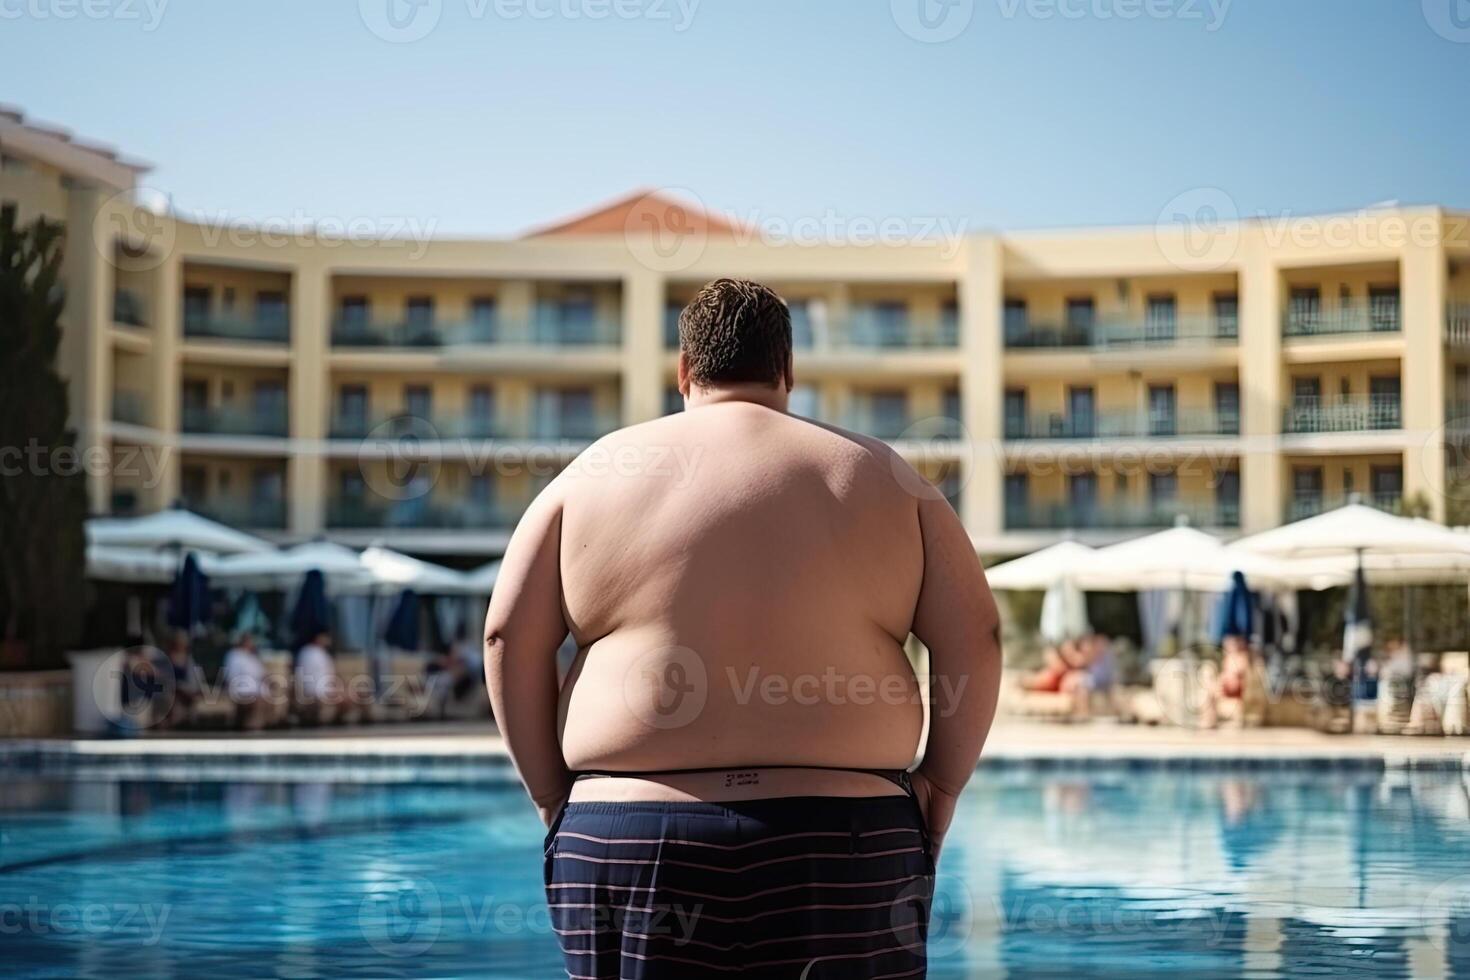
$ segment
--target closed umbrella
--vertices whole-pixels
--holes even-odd
[[[171,586],[168,605],[168,621],[170,626],[191,633],[208,618],[208,580],[193,552],[187,554]]]
[[[1232,573],[1231,586],[1222,596],[1216,609],[1211,638],[1214,644],[1220,645],[1228,635],[1249,638],[1253,633],[1257,599],[1255,593],[1249,589],[1244,573],[1237,571]]]
[[[320,570],[313,569],[308,571],[303,579],[290,620],[294,641],[293,646],[297,649],[314,639],[321,633],[330,630],[330,607],[326,594],[325,578]]]
[[[1053,583],[1044,596],[1040,621],[1041,636],[1046,643],[1056,644],[1086,635],[1091,629],[1087,616],[1085,596],[1069,578],[1060,578]]]
[[[1370,654],[1373,641],[1373,628],[1368,597],[1368,589],[1364,570],[1360,567],[1356,572],[1350,591],[1344,619],[1343,658],[1359,666]]]
[[[384,640],[389,646],[408,651],[415,651],[419,649],[420,629],[419,602],[417,594],[411,589],[405,589],[400,595],[396,606],[384,634]]]

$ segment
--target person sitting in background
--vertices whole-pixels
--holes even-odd
[[[462,702],[467,696],[483,691],[483,660],[478,649],[461,638],[433,656],[426,668],[430,715],[441,720],[445,719],[451,701]]]
[[[193,707],[200,694],[200,671],[192,656],[190,649],[190,637],[186,632],[176,631],[171,637],[165,663],[159,666],[171,675],[171,680],[166,682],[171,692],[164,715],[159,721],[159,727],[169,729],[188,726],[192,718]]]
[[[1021,680],[1021,686],[1023,690],[1040,693],[1059,693],[1068,674],[1074,669],[1079,657],[1075,644],[1069,640],[1063,642],[1059,647],[1049,646],[1043,652],[1043,665],[1041,669]]]
[[[1245,638],[1238,635],[1228,635],[1223,639],[1222,658],[1218,674],[1212,678],[1207,675],[1203,678],[1206,686],[1200,721],[1201,727],[1212,728],[1219,724],[1222,717],[1244,723],[1245,718],[1244,703],[1254,667],[1254,659]]]
[[[237,638],[236,643],[226,654],[221,671],[220,678],[235,709],[235,726],[245,730],[258,730],[264,727],[268,705],[266,686],[267,669],[256,651],[255,638],[250,632],[242,632]]]
[[[338,678],[334,660],[330,652],[331,637],[329,632],[322,630],[308,643],[302,646],[298,654],[295,666],[294,698],[297,717],[302,724],[311,725],[325,724],[331,721],[339,701]]]

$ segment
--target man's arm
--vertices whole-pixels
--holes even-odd
[[[924,549],[923,579],[912,630],[930,653],[930,715],[928,739],[915,782],[936,854],[952,819],[956,800],[973,773],[994,717],[1001,675],[999,614],[975,551],[961,521],[944,498],[920,498],[919,517]]]
[[[545,823],[549,824],[570,791],[572,778],[565,765],[558,737],[559,682],[555,655],[568,630],[563,614],[559,559],[562,504],[555,490],[550,488],[532,504],[512,535],[493,591],[485,626],[485,674],[495,718],[517,771]]]

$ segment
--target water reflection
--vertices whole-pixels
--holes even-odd
[[[940,978],[1098,975],[1470,977],[1470,793],[1461,774],[1408,771],[1152,771],[1105,767],[1082,771],[986,770],[964,799],[941,866],[931,930],[931,976]],[[8,975],[159,976],[554,976],[560,966],[540,890],[540,829],[517,790],[502,784],[371,784],[318,781],[211,783],[43,780],[10,774],[0,813],[0,919],[23,927],[0,930],[0,956]],[[25,920],[3,919],[11,903],[33,900],[38,912]],[[75,925],[86,907],[102,910],[92,928]]]

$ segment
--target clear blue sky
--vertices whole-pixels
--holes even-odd
[[[171,193],[178,207],[244,218],[413,217],[446,234],[509,234],[642,185],[688,187],[710,206],[745,216],[950,216],[973,230],[1154,221],[1167,200],[1192,187],[1219,186],[1245,214],[1341,210],[1387,199],[1470,207],[1470,23],[1432,14],[1459,0],[1235,0],[1216,24],[1221,0],[958,0],[950,15],[972,19],[953,40],[927,44],[905,34],[888,0],[700,0],[685,30],[679,0],[442,0],[434,30],[412,43],[389,43],[370,31],[360,8],[381,9],[388,0],[168,0],[153,30],[146,0],[92,0],[127,5],[110,17],[60,19],[71,0],[0,0],[0,100],[146,159],[158,167],[147,183]],[[1129,4],[1151,4],[1169,16],[1120,17]],[[617,3],[646,17],[587,16]]]

